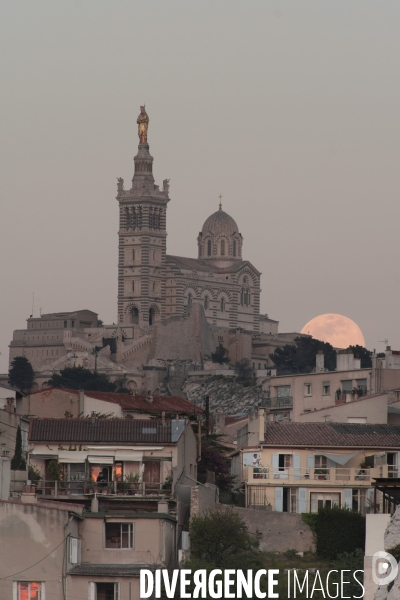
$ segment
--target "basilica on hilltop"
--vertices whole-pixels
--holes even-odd
[[[126,190],[123,178],[118,178],[116,198],[119,206],[117,315],[115,324],[105,326],[94,312],[86,310],[45,314],[27,319],[27,329],[15,331],[10,347],[10,363],[15,356],[25,355],[34,366],[37,386],[43,386],[52,373],[67,366],[80,365],[107,373],[113,379],[125,379],[133,389],[156,388],[157,377],[152,379],[149,372],[177,360],[190,361],[200,366],[219,345],[223,345],[232,361],[249,358],[257,369],[266,369],[270,363],[269,352],[282,343],[278,338],[278,322],[260,314],[260,271],[243,257],[243,237],[235,220],[223,210],[220,200],[219,209],[205,220],[197,238],[197,258],[167,255],[167,208],[170,201],[170,180],[164,179],[162,186],[156,185],[153,175],[153,161],[148,142],[149,119],[144,105],[137,120],[139,140],[138,152],[134,158],[134,172],[131,184]]]

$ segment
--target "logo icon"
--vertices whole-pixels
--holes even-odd
[[[379,551],[374,554],[372,560],[372,578],[375,584],[382,586],[382,585],[386,585],[395,580],[397,576],[399,568],[396,559],[390,554],[384,551]]]

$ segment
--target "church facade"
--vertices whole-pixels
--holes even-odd
[[[277,323],[260,314],[260,272],[248,261],[243,259],[243,238],[235,220],[222,209],[221,202],[218,210],[206,219],[197,238],[197,258],[167,255],[167,209],[169,201],[169,180],[164,179],[162,187],[155,184],[153,173],[153,161],[147,140],[148,116],[142,106],[139,121],[139,148],[134,160],[134,172],[131,185],[126,190],[122,178],[118,179],[116,198],[119,206],[117,319],[115,323],[105,326],[93,312],[85,310],[68,313],[53,313],[29,318],[26,330],[15,330],[10,346],[10,363],[15,356],[26,356],[34,367],[37,386],[42,387],[53,373],[69,366],[80,366],[106,373],[113,379],[124,379],[132,389],[156,389],[156,381],[151,379],[151,369],[158,369],[177,359],[202,365],[220,343],[227,349],[229,358],[234,362],[245,357],[253,360],[254,369],[268,368],[272,326],[277,337]]]
[[[243,238],[234,219],[219,206],[219,210],[207,218],[197,239],[198,258],[171,256],[166,253],[167,221],[167,207],[169,200],[169,181],[164,179],[162,191],[155,184],[153,174],[153,158],[150,154],[146,135],[146,143],[140,143],[138,152],[134,159],[134,173],[131,189],[125,190],[122,178],[118,180],[119,226],[118,307],[118,323],[136,338],[135,325],[138,332],[168,318],[185,316],[188,305],[198,303],[203,306],[206,318],[210,325],[229,328],[241,328],[254,333],[259,332],[260,310],[260,272],[248,261],[242,258]]]

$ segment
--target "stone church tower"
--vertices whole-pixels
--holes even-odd
[[[152,171],[153,161],[147,142],[148,117],[143,106],[138,119],[140,141],[137,154],[134,158],[134,173],[131,190],[124,190],[123,178],[118,180],[119,224],[118,303],[118,321],[120,325],[138,325],[141,329],[165,318],[165,283],[166,271],[165,267],[166,247],[166,211],[169,200],[168,191],[169,187],[168,180],[164,180],[162,192],[155,183]]]

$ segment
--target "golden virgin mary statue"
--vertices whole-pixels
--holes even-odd
[[[144,105],[140,107],[140,113],[137,120],[138,128],[138,134],[140,142],[140,144],[147,144],[147,133],[149,121],[149,118],[147,114],[145,109],[145,105]]]

